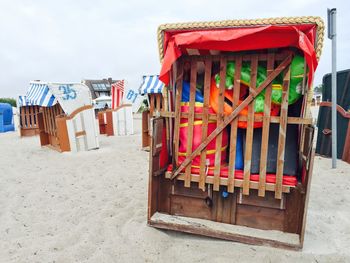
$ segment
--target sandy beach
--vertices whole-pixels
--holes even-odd
[[[331,170],[331,160],[316,156],[312,183],[307,222],[304,249],[298,252],[272,248],[247,245],[186,234],[160,230],[147,226],[146,219],[147,207],[148,153],[141,150],[141,119],[139,115],[135,119],[135,135],[124,137],[108,137],[100,135],[100,149],[88,152],[72,153],[59,153],[48,148],[40,148],[38,137],[20,138],[17,131],[0,135],[0,262],[255,262],[350,262],[350,165],[338,160],[338,169]]]

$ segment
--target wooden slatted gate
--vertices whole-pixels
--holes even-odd
[[[147,94],[149,103],[149,109],[143,112],[142,115],[142,149],[147,151],[149,150],[152,130],[151,119],[158,116],[162,115],[162,113],[167,112],[168,106],[167,100],[167,96],[163,96],[163,94],[157,93],[155,94]],[[169,121],[167,120],[166,122],[168,126],[169,125]]]
[[[179,60],[177,68],[174,137],[174,160],[175,168],[173,172],[166,174],[167,178],[183,180],[185,187],[190,187],[192,182],[198,182],[199,188],[204,190],[206,184],[213,184],[213,191],[219,191],[220,185],[227,186],[228,192],[233,193],[235,187],[242,187],[244,195],[249,195],[250,189],[258,189],[258,196],[265,196],[265,191],[275,191],[275,199],[282,199],[282,193],[290,192],[290,187],[282,185],[287,124],[299,124],[302,130],[305,124],[311,124],[313,120],[302,118],[305,116],[295,117],[288,117],[288,103],[290,74],[291,54],[280,54],[270,53],[268,54],[233,55],[209,56],[187,56]],[[239,104],[240,90],[240,81],[235,81],[233,97],[233,112],[225,117],[224,112],[226,66],[228,62],[235,62],[235,79],[240,79],[242,63],[249,62],[251,66],[251,81],[248,96]],[[213,177],[206,176],[206,147],[210,141],[216,140],[216,149],[221,149],[222,130],[229,125],[231,127],[230,131],[229,172],[228,178],[220,178],[221,164],[221,151],[215,151],[215,168]],[[266,169],[270,123],[279,123],[276,180],[275,184],[266,182]],[[234,175],[235,169],[237,126],[238,121],[246,121],[247,125],[244,158],[244,173],[243,180],[235,179]],[[254,121],[262,121],[262,142],[261,146],[259,182],[250,181],[253,139]],[[217,114],[209,114],[209,95],[213,62],[220,63],[220,80],[218,102],[219,107]],[[279,74],[283,75],[281,111],[279,116],[270,116],[272,86],[272,82]],[[203,113],[195,113],[195,96],[197,81],[198,66],[200,62],[205,64],[204,79],[204,92]],[[190,64],[190,88],[189,109],[188,113],[181,112],[182,85],[185,72],[184,63]],[[186,160],[180,164],[178,162],[180,123],[181,118],[187,118],[188,124]],[[192,150],[193,127],[194,119],[202,119],[202,142],[196,150]],[[264,116],[254,116],[254,98],[265,89]],[[267,78],[260,86],[256,88],[257,72],[259,62],[267,63]],[[200,175],[191,174],[191,162],[196,155],[200,155]],[[209,119],[216,121],[217,127],[211,134],[207,136],[208,124]],[[248,106],[248,116],[239,116],[240,111]],[[307,85],[304,80],[303,85]],[[306,73],[305,69],[304,78]]]
[[[59,137],[56,120],[58,116],[63,115],[64,115],[64,112],[61,106],[60,106],[58,102],[57,104],[51,107],[42,107],[42,109],[38,115],[38,124],[40,135],[40,141],[42,146],[45,145],[49,145],[54,148],[60,151],[62,150],[62,147],[65,148],[60,142]]]
[[[38,134],[39,134],[39,130],[37,118],[40,108],[40,106],[21,106],[20,109],[19,123],[20,127],[20,136],[32,136]]]

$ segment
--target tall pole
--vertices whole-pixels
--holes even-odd
[[[328,18],[328,38],[332,40],[332,138],[332,168],[336,168],[337,152],[337,113],[336,109],[337,101],[337,81],[336,58],[336,8],[332,8],[334,9],[329,9],[327,10]]]

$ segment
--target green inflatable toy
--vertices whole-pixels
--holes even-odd
[[[301,86],[303,78],[304,70],[304,58],[298,55],[293,58],[291,65],[291,72],[289,92],[289,104],[295,103],[301,96]],[[283,79],[281,73],[277,78],[273,80],[272,84],[272,92],[271,99],[274,104],[280,105],[282,100],[282,89]],[[225,85],[228,90],[233,88],[235,69],[235,62],[228,62],[226,72],[226,81]],[[250,63],[243,61],[241,71],[241,82],[247,86],[251,85],[250,84],[250,78],[251,72]],[[265,90],[257,96],[254,101],[254,108],[255,112],[263,112],[264,108]],[[267,76],[267,72],[266,67],[258,64],[257,77],[257,88],[265,81]],[[219,74],[215,74],[215,79],[217,87],[219,87],[220,79]]]

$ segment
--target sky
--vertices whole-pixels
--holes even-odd
[[[350,24],[349,5],[346,0],[338,1],[295,0],[273,1],[241,1],[183,0],[169,1],[99,0],[62,0],[58,1],[48,0],[0,0],[0,97],[15,97],[26,92],[29,81],[38,79],[50,82],[79,82],[83,79],[100,79],[110,77],[114,79],[126,79],[130,88],[138,88],[142,81],[142,76],[148,74],[159,74],[160,68],[156,32],[159,25],[164,23],[179,22],[226,20],[227,19],[246,19],[291,16],[321,16],[327,22],[327,8],[337,8],[337,70],[350,69],[350,36],[348,28]],[[331,41],[325,37],[323,51],[315,77],[314,85],[321,84],[323,75],[331,71]]]

